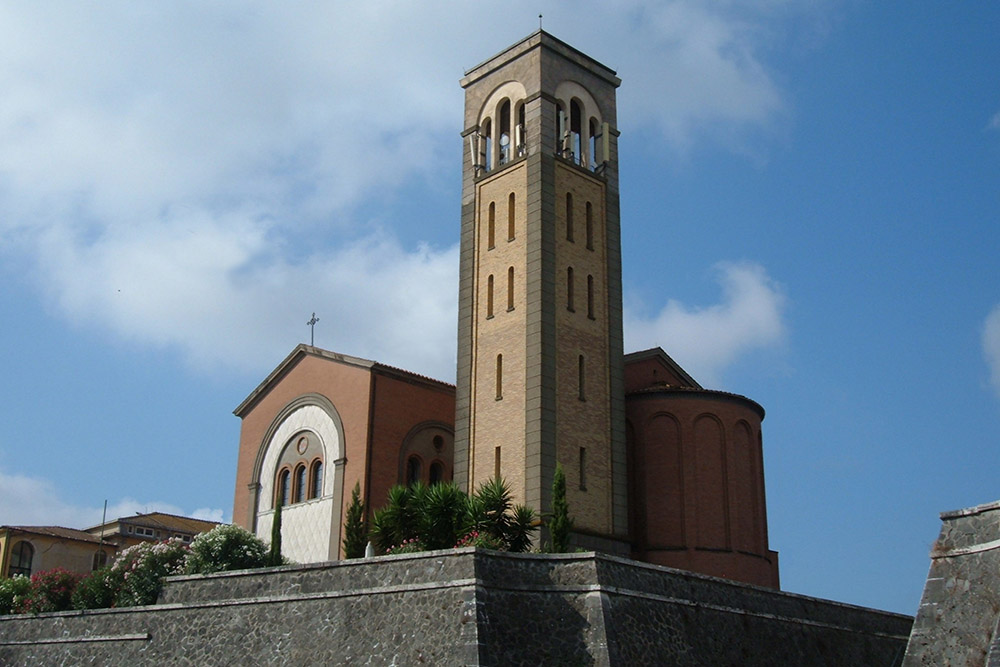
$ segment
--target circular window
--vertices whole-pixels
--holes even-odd
[[[304,454],[309,446],[308,437],[303,436],[298,439],[296,446],[299,454]]]

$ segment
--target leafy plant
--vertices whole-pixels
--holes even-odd
[[[209,531],[198,535],[191,543],[186,565],[186,572],[192,574],[200,574],[234,570],[265,567],[268,563],[268,547],[257,537],[239,526],[232,524],[222,524]]]
[[[116,593],[113,606],[124,607],[154,604],[163,584],[164,577],[183,573],[189,549],[180,539],[173,538],[156,543],[145,542],[132,546],[120,552],[111,568],[115,576],[122,576],[122,585]]]
[[[267,560],[267,566],[277,566],[283,564],[283,558],[281,554],[282,545],[281,540],[282,514],[282,503],[279,496],[272,521],[271,532],[271,540]]]
[[[81,579],[73,593],[71,601],[73,609],[88,609],[109,608],[113,606],[117,595],[124,583],[124,572],[113,570],[111,566],[106,566],[92,572]]]
[[[72,594],[83,575],[57,567],[51,570],[37,572],[30,578],[30,589],[26,597],[21,600],[19,612],[27,613],[36,613],[70,610]]]
[[[364,504],[360,497],[360,486],[357,482],[352,492],[351,502],[348,508],[344,528],[345,536],[343,542],[343,547],[346,559],[364,557],[368,539],[368,526],[364,519]]]
[[[18,612],[24,599],[29,595],[31,588],[31,581],[28,577],[21,575],[16,575],[12,578],[0,579],[0,615],[10,614]]]
[[[551,542],[551,550],[555,553],[564,553],[568,551],[569,545],[569,536],[573,526],[572,520],[569,516],[566,495],[566,478],[561,466],[558,462],[553,476],[552,497],[552,514],[548,523]]]

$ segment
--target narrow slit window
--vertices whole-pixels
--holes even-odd
[[[496,399],[501,400],[503,396],[502,394],[503,382],[503,359],[502,354],[498,354],[496,358],[496,370],[495,374],[496,388]]]
[[[578,360],[578,372],[579,400],[584,401],[586,400],[585,389],[585,360],[584,355],[579,355]]]
[[[586,490],[586,447],[579,447],[579,490]]]
[[[310,486],[310,499],[318,498],[322,497],[323,489],[322,479],[323,473],[323,465],[322,461],[318,460],[312,464]]]
[[[594,279],[592,275],[587,275],[587,311],[589,319],[595,319],[594,310]]]
[[[494,456],[494,479],[500,479],[501,475],[500,473],[501,469],[501,447],[496,445]]]
[[[572,312],[574,309],[574,281],[573,268],[568,266],[567,271],[567,309]]]
[[[296,468],[295,475],[295,483],[294,492],[295,502],[299,503],[304,501],[306,497],[306,486],[307,478],[305,465],[300,465]]]
[[[515,238],[515,193],[510,193],[508,200],[508,241],[513,241]]]
[[[495,246],[495,203],[491,202],[489,206],[488,215],[488,228],[487,233],[488,249],[493,249]]]
[[[509,267],[507,281],[507,310],[510,311],[514,310],[514,267]]]
[[[487,318],[493,318],[493,305],[494,283],[494,277],[492,274],[488,276],[487,285]]]
[[[572,193],[566,193],[566,209],[565,213],[566,221],[566,237],[567,241],[573,242],[574,240],[573,200]]]
[[[279,474],[278,481],[278,492],[276,495],[276,504],[280,504],[283,506],[287,506],[290,500],[291,480],[291,471],[287,469],[283,469]]]
[[[589,251],[594,249],[593,240],[593,208],[591,202],[587,201],[586,204],[586,247]]]

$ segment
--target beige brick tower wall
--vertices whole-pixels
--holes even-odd
[[[620,82],[614,72],[541,30],[469,71],[461,83],[466,92],[463,174],[456,413],[455,479],[471,489],[495,474],[499,446],[500,473],[510,483],[516,499],[542,512],[549,511],[552,478],[557,460],[567,473],[569,499],[581,545],[627,553],[627,481],[624,428],[620,224],[619,220],[615,91]],[[608,148],[598,170],[560,153],[557,103],[568,111],[570,98],[587,100],[585,124],[592,116],[607,124]],[[499,135],[498,108],[505,98],[512,102],[511,128],[517,124],[517,106],[524,103],[523,151],[513,151],[509,161],[500,165],[495,144],[490,165],[481,164],[481,137],[489,120],[495,141]],[[574,241],[566,236],[566,192],[573,193]],[[508,242],[508,205],[514,193],[515,238]],[[593,239],[588,249],[585,224],[587,201],[591,204]],[[568,310],[568,267],[573,267],[574,309]],[[490,204],[494,206],[494,245],[489,248],[488,227]],[[513,267],[513,309],[508,311],[508,274]],[[497,391],[497,355],[503,355],[501,396]],[[489,314],[489,278],[493,275],[493,312]],[[588,276],[592,276],[592,297],[588,300]],[[585,391],[579,392],[582,369]]]

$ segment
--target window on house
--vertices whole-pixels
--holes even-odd
[[[287,506],[290,500],[291,484],[291,471],[287,468],[280,471],[279,473],[276,498],[276,503],[279,503],[283,506]]]
[[[586,204],[586,247],[589,251],[594,249],[593,240],[593,219],[592,204],[588,201]]]
[[[407,460],[406,475],[406,482],[409,487],[421,481],[422,467],[421,461],[419,457],[415,455],[411,455]]]
[[[514,268],[510,266],[508,270],[507,289],[507,310],[511,312],[514,308]]]
[[[503,359],[502,354],[498,354],[496,358],[496,370],[495,374],[496,386],[496,400],[502,400],[503,372]]]
[[[487,285],[487,311],[486,318],[493,318],[493,305],[494,283],[494,277],[492,274],[488,276]]]
[[[488,214],[488,229],[487,233],[488,239],[488,249],[493,249],[495,246],[495,203],[491,202],[489,205]]]
[[[294,492],[295,502],[299,503],[304,501],[306,497],[307,474],[305,465],[301,464],[296,467],[295,473]]]
[[[92,571],[97,570],[103,567],[107,564],[108,556],[107,552],[102,549],[95,552],[92,565]]]
[[[594,279],[592,275],[587,275],[587,310],[589,319],[595,319],[594,310]]]
[[[567,267],[567,309],[572,312],[574,309],[574,273],[572,267]]]
[[[433,461],[429,470],[429,484],[433,485],[444,481],[444,466],[442,462],[438,461]]]
[[[565,212],[566,222],[566,237],[567,241],[574,242],[573,198],[571,193],[566,193],[566,208]]]
[[[322,497],[323,487],[323,463],[321,460],[317,460],[312,463],[311,469],[310,492],[309,499]]]
[[[510,193],[508,200],[508,241],[513,241],[515,238],[515,205],[516,201],[514,193]]]
[[[34,549],[32,545],[27,541],[22,540],[16,543],[11,552],[11,557],[10,564],[8,568],[8,576],[12,577],[16,575],[31,576],[31,571]]]

